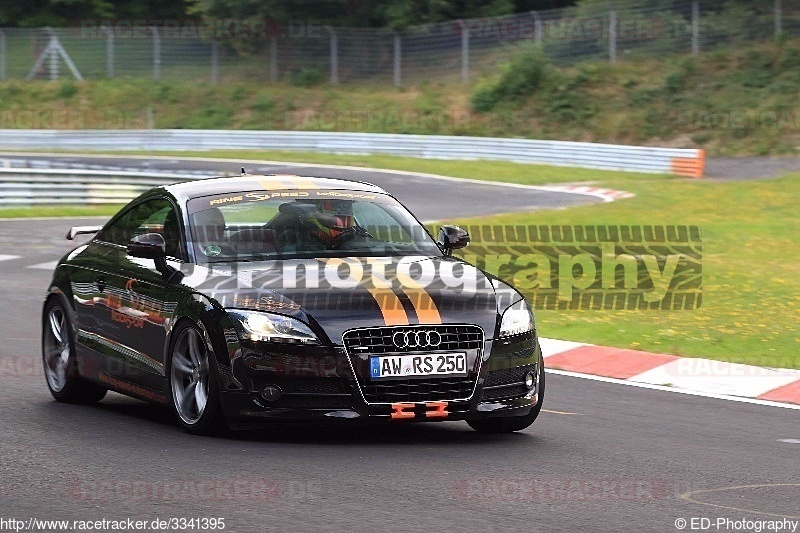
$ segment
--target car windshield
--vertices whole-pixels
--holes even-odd
[[[397,201],[384,194],[356,191],[316,190],[259,191],[200,197],[189,201],[190,237],[197,263],[208,263],[280,259],[361,256],[441,255],[441,251],[425,228]]]

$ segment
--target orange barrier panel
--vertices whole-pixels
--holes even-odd
[[[705,163],[705,150],[698,150],[698,158],[671,158],[671,172],[676,175],[687,176],[698,178],[702,178],[703,176]]]

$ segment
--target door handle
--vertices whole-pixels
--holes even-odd
[[[96,281],[97,287],[99,292],[104,292],[106,286],[106,282],[104,277],[98,277]]]

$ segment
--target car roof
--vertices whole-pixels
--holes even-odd
[[[177,197],[182,197],[186,199],[221,194],[269,190],[299,190],[310,189],[347,190],[388,194],[384,189],[370,183],[340,179],[282,174],[270,175],[256,175],[244,174],[239,176],[202,179],[169,185],[162,187]]]

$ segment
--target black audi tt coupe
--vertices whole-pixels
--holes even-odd
[[[207,179],[154,188],[129,203],[103,227],[73,227],[67,237],[93,233],[92,239],[66,255],[57,265],[43,308],[43,361],[47,385],[57,401],[79,403],[97,402],[110,390],[147,401],[169,405],[183,429],[198,434],[257,426],[276,421],[388,422],[463,420],[480,432],[508,432],[526,429],[538,416],[543,401],[545,374],[532,311],[521,295],[509,285],[451,254],[469,243],[469,234],[456,226],[441,226],[437,240],[392,196],[374,184],[314,177],[244,175],[236,177]]]

